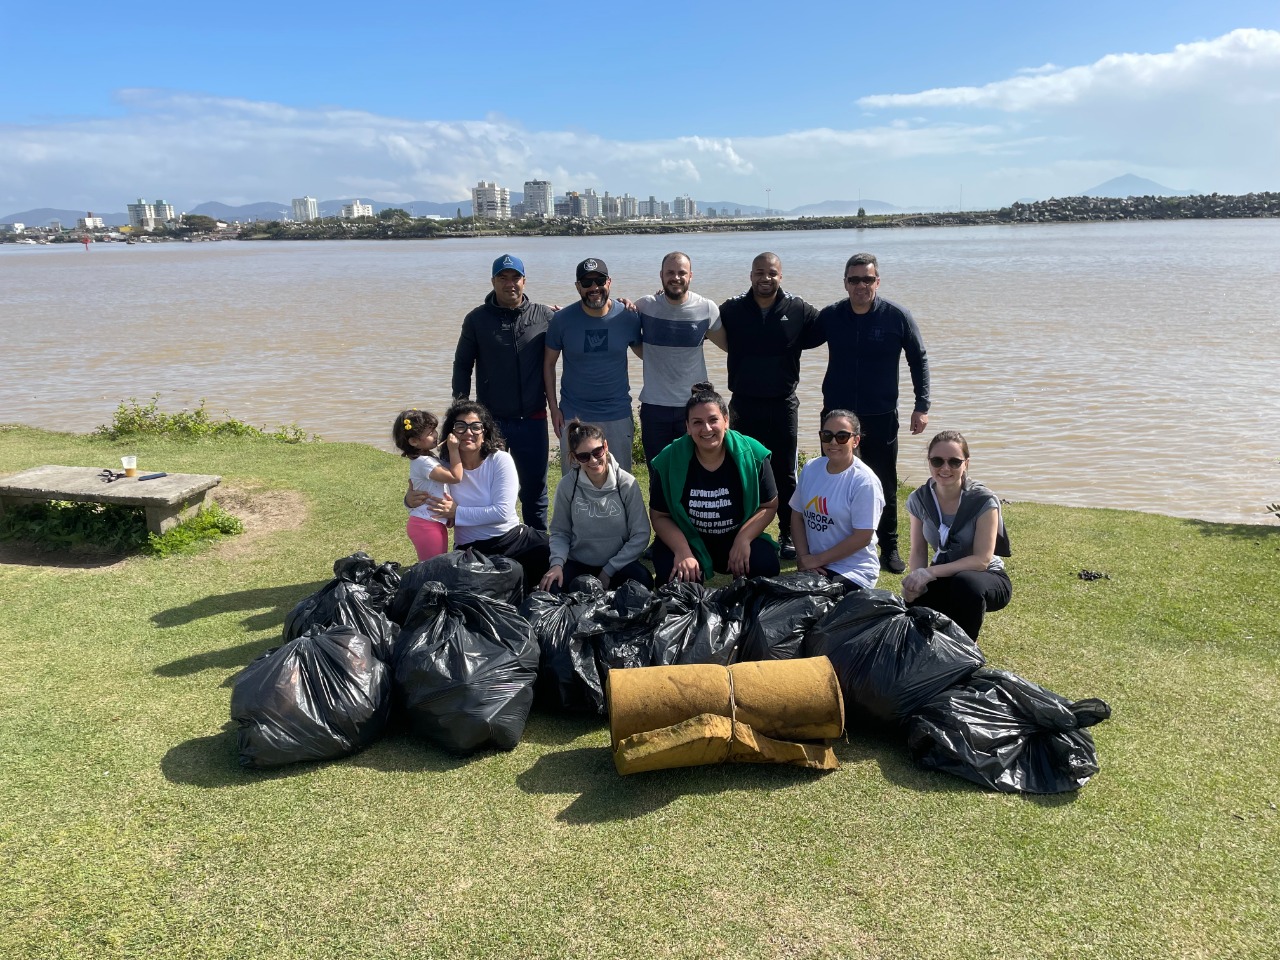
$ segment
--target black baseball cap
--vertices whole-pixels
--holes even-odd
[[[606,278],[610,277],[607,265],[604,261],[596,258],[589,258],[577,264],[576,273],[576,278],[579,282],[589,275],[593,274],[597,274]]]

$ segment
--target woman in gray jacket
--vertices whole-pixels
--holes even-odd
[[[557,590],[582,574],[595,575],[606,588],[615,588],[626,580],[635,580],[652,589],[652,574],[639,562],[652,534],[644,499],[633,475],[618,467],[600,427],[574,419],[565,427],[568,449],[573,452],[573,462],[557,486],[550,529],[550,568],[539,584],[542,590]]]

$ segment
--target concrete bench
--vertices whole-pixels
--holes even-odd
[[[109,483],[101,478],[103,468],[44,465],[0,479],[0,516],[7,508],[36,502],[61,501],[100,503],[144,508],[148,532],[162,534],[200,510],[210,501],[210,491],[222,481],[219,475],[170,474],[164,477],[141,482],[136,478],[122,478]],[[139,477],[152,472],[139,470]]]

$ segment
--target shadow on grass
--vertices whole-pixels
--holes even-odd
[[[264,640],[260,638],[231,647],[192,655],[155,668],[154,674],[165,677],[180,677],[210,669],[228,669],[241,668],[269,649],[280,644],[281,640],[278,636]],[[239,669],[222,682],[221,687],[226,688],[233,686]]]
[[[218,734],[190,739],[170,749],[161,760],[162,775],[171,783],[214,789],[243,787],[310,773],[320,766],[328,764],[353,764],[384,772],[407,773],[428,773],[454,770],[472,761],[472,757],[455,757],[405,733],[390,733],[366,750],[349,757],[332,760],[301,763],[265,770],[248,769],[239,765],[238,727],[229,720]]]
[[[236,611],[258,611],[245,617],[241,622],[249,631],[283,627],[285,617],[297,603],[325,585],[327,580],[306,583],[248,590],[204,597],[189,604],[158,612],[150,618],[158,627],[167,628],[184,625],[197,620]]]
[[[663,770],[623,776],[616,771],[610,749],[602,746],[580,748],[544,754],[527,770],[517,776],[516,784],[528,794],[578,794],[555,818],[561,822],[578,825],[632,819],[654,812],[687,795],[719,793],[726,790],[779,789],[822,777],[822,772],[787,766],[733,764]]]
[[[608,720],[601,716],[584,713],[571,714],[554,712],[546,708],[535,706],[526,725],[522,739],[534,743],[549,746],[561,746],[569,744],[583,736],[605,730],[607,735]]]
[[[1280,547],[1280,526],[1276,526],[1273,521],[1278,518],[1269,513],[1260,514],[1257,524],[1225,523],[1216,523],[1198,520],[1184,520],[1185,524],[1202,535],[1208,537],[1219,537],[1233,540],[1254,542],[1273,541]]]

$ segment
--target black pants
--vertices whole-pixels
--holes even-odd
[[[972,640],[978,638],[986,612],[1002,609],[1010,602],[1012,587],[1006,572],[988,571],[966,571],[931,581],[923,594],[907,605],[928,607],[951,618]]]
[[[633,561],[611,574],[609,589],[617,589],[624,581],[633,580],[652,590],[654,586],[653,575],[638,561]],[[565,589],[576,577],[586,574],[598,577],[603,568],[584,564],[570,558],[565,561],[563,568],[563,582]]]
[[[541,531],[547,531],[548,493],[547,482],[549,455],[548,419],[521,418],[517,419],[500,419],[496,421],[507,442],[508,450],[515,462],[519,485],[519,495],[523,520],[528,526]]]
[[[734,395],[730,405],[731,427],[763,444],[772,453],[770,462],[778,492],[778,523],[781,536],[790,540],[790,525],[792,512],[789,502],[795,491],[797,483],[796,469],[798,440],[798,399],[793,393],[790,397],[761,399]]]
[[[488,556],[499,555],[507,557],[520,563],[524,573],[524,587],[526,594],[535,589],[549,568],[549,538],[547,534],[524,524],[519,524],[510,530],[498,536],[461,545]]]
[[[885,499],[885,506],[876,530],[882,556],[898,547],[898,523],[897,468],[899,422],[897,411],[889,413],[865,416],[858,414],[862,432],[858,453],[880,481]]]
[[[640,409],[640,422],[643,448],[647,463],[651,465],[655,457],[672,442],[687,433],[685,411],[683,407],[670,407],[646,403],[642,403]],[[656,481],[650,465],[649,472],[651,486]]]
[[[777,576],[780,571],[779,555],[776,546],[769,540],[761,536],[752,541],[747,576]],[[652,551],[655,579],[659,585],[668,583],[675,563],[674,552],[658,537],[653,544]],[[731,542],[726,539],[721,541],[707,541],[714,570],[719,573],[730,573],[728,561]]]

